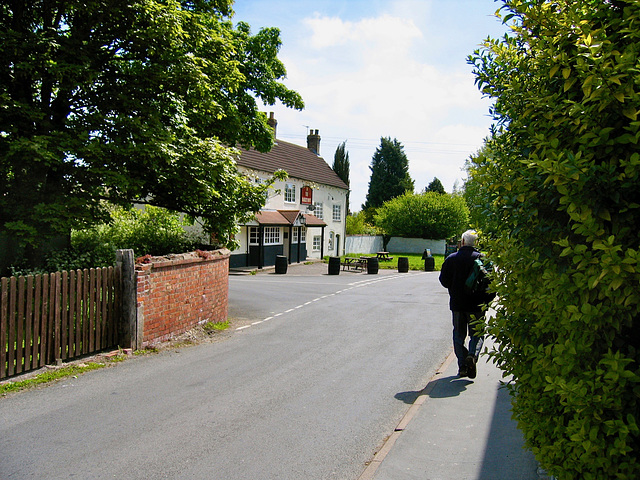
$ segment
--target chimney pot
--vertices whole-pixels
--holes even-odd
[[[320,155],[320,141],[321,139],[319,135],[319,130],[315,130],[311,129],[309,134],[307,137],[307,148],[317,155]]]
[[[267,121],[267,123],[273,130],[273,136],[274,140],[276,139],[277,123],[278,123],[274,116],[274,112],[270,112],[270,115]]]

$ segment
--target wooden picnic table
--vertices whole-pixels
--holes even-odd
[[[389,252],[383,251],[381,251],[376,254],[379,261],[390,261],[394,258],[389,256]]]
[[[352,257],[345,257],[342,262],[343,272],[345,269],[350,270],[352,269],[357,270],[364,270],[367,264],[366,259],[362,257],[358,258]]]

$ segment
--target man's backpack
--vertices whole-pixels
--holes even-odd
[[[477,295],[478,294],[488,294],[488,289],[490,282],[489,273],[493,271],[493,265],[488,260],[484,260],[480,257],[477,257],[474,261],[472,269],[465,282],[465,291],[469,294]]]

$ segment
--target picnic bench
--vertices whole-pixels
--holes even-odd
[[[376,254],[379,261],[390,261],[394,258],[389,256],[389,252],[381,251]]]
[[[364,270],[367,266],[367,262],[368,258],[366,257],[354,258],[356,257],[345,257],[341,263],[343,271],[346,270]]]

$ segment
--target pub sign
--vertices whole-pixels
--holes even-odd
[[[312,203],[312,188],[308,186],[305,186],[301,188],[301,199],[300,203],[306,205],[311,205]]]

